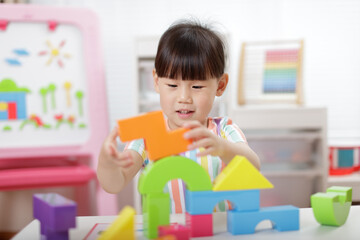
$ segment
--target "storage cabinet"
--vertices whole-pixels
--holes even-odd
[[[232,119],[243,131],[248,141],[249,145],[258,155],[262,163],[261,172],[274,184],[274,189],[267,189],[261,190],[261,202],[262,206],[278,205],[283,204],[291,204],[300,207],[310,207],[310,197],[313,193],[326,191],[327,182],[327,171],[328,167],[327,152],[327,113],[326,108],[305,107],[293,106],[253,105],[255,106],[246,106],[229,109],[229,115]]]

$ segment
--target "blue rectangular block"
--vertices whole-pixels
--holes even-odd
[[[262,208],[258,211],[240,211],[232,210],[228,211],[227,220],[227,227],[228,231],[234,235],[243,234],[251,234],[255,232],[255,229],[258,223],[264,220],[271,220],[273,227],[279,231],[290,231],[299,230],[299,208],[289,205],[284,206],[279,206]]]
[[[260,206],[260,191],[256,189],[257,190],[249,190],[227,191],[201,191],[193,192],[186,189],[185,201],[186,211],[192,215],[209,214],[213,212],[213,210],[217,203],[224,200],[228,200],[232,203],[232,208],[238,211],[255,211],[259,210]]]

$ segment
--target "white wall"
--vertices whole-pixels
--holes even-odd
[[[106,61],[106,66],[110,121],[111,126],[115,125],[116,119],[131,116],[136,113],[135,56],[134,41],[137,36],[160,35],[175,20],[192,15],[202,20],[208,20],[220,23],[219,30],[230,35],[230,62],[229,73],[232,86],[230,104],[236,104],[235,96],[239,54],[241,42],[248,40],[305,39],[304,80],[305,103],[309,106],[328,106],[330,143],[352,138],[360,145],[360,45],[360,1],[350,0],[222,0],[183,0],[179,1],[171,0],[155,0],[151,1],[143,0],[76,0],[66,1],[34,0],[30,2],[41,4],[64,5],[92,8],[99,16],[102,26],[103,47]]]

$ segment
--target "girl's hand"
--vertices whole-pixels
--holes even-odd
[[[117,166],[123,168],[127,168],[133,165],[134,161],[130,153],[126,151],[124,152],[119,152],[117,149],[116,139],[118,135],[118,129],[119,128],[115,127],[108,136],[105,140],[101,149],[100,157],[100,161],[104,164],[108,165],[110,167],[115,167]]]
[[[197,148],[204,148],[205,150],[197,154],[197,157],[200,157],[208,155],[216,156],[220,156],[223,154],[224,150],[224,144],[223,139],[214,134],[199,122],[197,121],[188,121],[190,122],[186,122],[183,126],[184,128],[191,129],[183,135],[186,139],[190,139],[194,142],[192,144],[188,146],[188,150],[193,150]]]

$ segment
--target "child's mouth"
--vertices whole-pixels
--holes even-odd
[[[187,118],[191,117],[194,112],[195,111],[183,110],[179,110],[177,111],[176,111],[179,117],[179,118],[183,119],[187,119]]]

